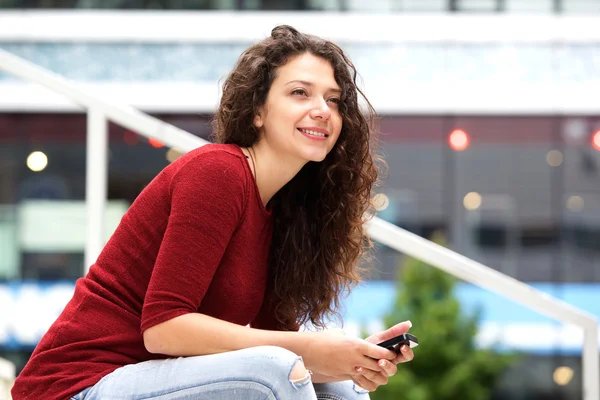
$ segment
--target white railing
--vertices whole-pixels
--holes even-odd
[[[0,69],[30,82],[40,84],[67,98],[88,111],[86,198],[88,206],[88,222],[85,255],[85,270],[95,261],[103,245],[103,212],[106,202],[107,172],[107,120],[111,120],[146,137],[157,139],[168,146],[183,151],[188,151],[208,143],[191,134],[125,105],[119,105],[111,100],[104,100],[82,90],[64,78],[8,53],[0,49]],[[427,262],[461,279],[502,295],[561,322],[581,327],[584,331],[583,362],[583,384],[584,400],[600,400],[600,365],[598,339],[598,324],[595,317],[562,301],[552,297],[508,276],[375,217],[368,225],[369,233],[373,239],[404,253]]]
[[[0,399],[10,399],[10,391],[13,382],[15,378],[15,366],[7,360],[0,358]]]

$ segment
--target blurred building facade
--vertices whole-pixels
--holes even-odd
[[[102,1],[0,0],[0,47],[53,71],[111,99],[132,105],[199,136],[210,139],[210,117],[218,98],[218,86],[243,49],[282,22],[333,39],[347,51],[361,75],[363,88],[381,116],[381,148],[389,167],[389,176],[377,191],[383,218],[426,237],[437,231],[445,232],[453,249],[600,316],[600,101],[600,32],[600,2],[589,0],[416,0],[367,2],[359,0]],[[0,315],[0,354],[22,366],[44,330],[71,296],[73,281],[83,274],[86,115],[75,106],[45,90],[0,73]],[[531,354],[498,389],[498,399],[581,398],[578,334],[465,285],[458,292],[465,306],[483,304],[485,329],[481,341],[498,339]],[[110,124],[107,238],[129,205],[152,178],[179,155],[177,151],[148,140],[117,125]],[[357,323],[370,322],[360,297],[389,291],[403,256],[380,247],[371,283],[356,292],[346,318]],[[566,383],[555,378],[558,366],[574,370],[573,378]]]

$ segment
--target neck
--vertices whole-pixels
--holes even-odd
[[[273,196],[299,172],[306,163],[306,161],[297,159],[292,160],[274,152],[264,140],[261,140],[249,149],[247,149],[254,158],[254,173],[257,185],[262,202],[266,206]]]

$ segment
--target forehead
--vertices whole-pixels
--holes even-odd
[[[282,84],[284,85],[291,81],[304,81],[309,82],[317,86],[322,86],[328,89],[340,89],[336,81],[333,68],[329,61],[325,59],[309,53],[305,53],[292,58],[285,64],[278,68],[277,75],[274,83]]]

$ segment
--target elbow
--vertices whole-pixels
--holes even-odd
[[[185,348],[182,347],[182,330],[186,326],[181,324],[181,316],[157,324],[145,330],[142,335],[144,346],[147,351],[152,354],[158,354],[177,357],[181,356],[185,356]]]
[[[161,338],[159,326],[153,326],[143,332],[143,340],[144,346],[147,351],[152,354],[168,354],[164,341]]]

